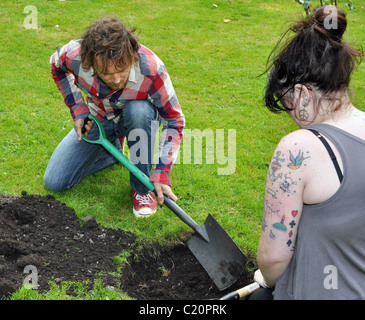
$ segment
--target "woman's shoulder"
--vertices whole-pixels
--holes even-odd
[[[318,169],[318,163],[325,162],[323,159],[330,160],[326,148],[323,147],[323,143],[310,131],[306,129],[299,129],[284,136],[277,145],[274,156],[279,154],[285,159],[284,163],[287,162],[288,170],[293,170],[299,172],[301,171],[308,172],[308,169]]]
[[[280,142],[278,143],[278,147],[284,148],[287,149],[293,148],[308,147],[312,147],[315,140],[318,140],[314,134],[309,130],[305,129],[299,129],[289,133],[281,138]]]

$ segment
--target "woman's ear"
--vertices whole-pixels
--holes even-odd
[[[293,98],[295,108],[293,111],[292,116],[293,120],[302,128],[307,126],[312,123],[315,117],[314,114],[312,99],[312,96],[309,89],[304,85],[298,84],[294,86],[294,100]]]
[[[296,84],[294,87],[294,101],[298,101],[300,103],[299,106],[302,104],[303,100],[308,99],[306,100],[311,99],[311,95],[309,90],[306,85],[300,84]]]

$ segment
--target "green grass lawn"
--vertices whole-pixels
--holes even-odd
[[[184,163],[183,152],[171,175],[174,193],[179,197],[179,205],[201,225],[210,212],[245,253],[255,255],[259,239],[266,175],[271,156],[280,138],[296,128],[286,115],[273,115],[261,104],[266,77],[258,77],[265,69],[266,59],[281,34],[287,27],[286,22],[302,15],[305,11],[293,0],[182,0],[118,0],[102,1],[98,0],[48,1],[3,0],[0,4],[0,92],[2,102],[0,106],[0,193],[19,195],[24,190],[31,194],[53,194],[43,186],[43,175],[52,152],[73,126],[71,116],[50,74],[49,59],[55,50],[72,39],[78,39],[88,25],[105,15],[116,15],[130,27],[136,26],[140,42],[151,49],[165,62],[186,118],[186,129],[203,131],[209,128],[215,136],[223,128],[225,141],[224,159],[234,161],[235,173],[221,176],[218,170],[228,166],[216,157],[213,163],[207,163],[204,140],[202,147],[202,163]],[[91,214],[101,225],[133,231],[142,243],[155,241],[168,242],[177,240],[180,234],[192,231],[166,208],[159,209],[157,214],[148,219],[135,219],[132,213],[129,174],[120,164],[88,177],[73,190],[52,195],[74,209],[80,218]],[[353,45],[365,44],[365,10],[354,1],[356,11],[351,11],[340,2],[348,13],[348,39]],[[355,104],[365,111],[364,79],[365,69],[363,62],[353,77],[352,88],[356,96]],[[30,4],[37,8],[38,29],[26,29],[23,23],[28,14],[22,11]],[[236,136],[235,158],[231,160],[228,145],[228,129],[235,130]]]

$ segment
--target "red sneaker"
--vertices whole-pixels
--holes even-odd
[[[143,195],[137,194],[132,188],[133,204],[133,212],[134,214],[137,218],[142,217],[148,217],[156,212],[156,208],[157,204],[156,200],[149,194]]]

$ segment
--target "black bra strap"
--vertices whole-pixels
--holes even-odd
[[[324,137],[316,130],[312,129],[307,129],[316,135],[322,142],[326,148],[333,162],[338,176],[341,184],[343,179],[343,175],[342,173],[336,157],[333,151],[328,143]]]

